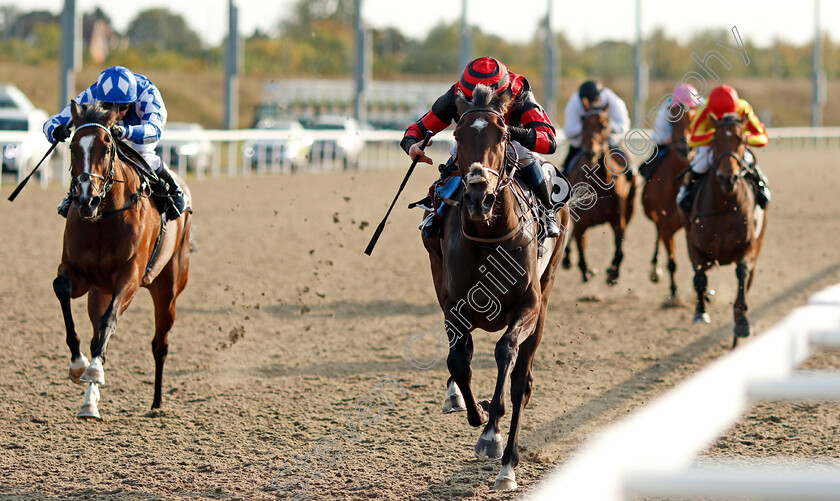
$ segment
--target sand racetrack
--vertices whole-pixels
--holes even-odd
[[[7,361],[0,369],[0,500],[71,499],[272,499],[304,492],[312,499],[509,499],[529,490],[554,465],[562,462],[592,431],[627,414],[727,351],[731,338],[731,304],[737,287],[732,266],[711,272],[710,284],[717,292],[710,325],[691,325],[693,291],[683,233],[679,233],[679,285],[685,308],[661,309],[668,285],[648,282],[654,227],[638,209],[629,227],[620,285],[608,289],[602,273],[584,285],[576,269],[558,272],[544,337],[535,361],[535,391],[523,419],[522,462],[516,471],[521,490],[513,494],[490,493],[499,464],[475,459],[472,448],[480,431],[469,427],[463,414],[441,415],[447,373],[445,361],[419,371],[403,358],[403,345],[412,334],[433,330],[441,318],[416,225],[421,213],[405,210],[405,203],[421,197],[436,172],[429,168],[417,170],[371,258],[361,253],[406,172],[403,166],[392,171],[190,180],[195,210],[193,230],[200,251],[193,255],[189,283],[179,302],[165,373],[163,410],[150,414],[154,362],[151,355],[153,317],[150,296],[141,290],[111,341],[98,423],[75,418],[84,388],[68,381],[63,321],[51,285],[60,256],[63,221],[53,209],[64,194],[57,184],[44,191],[31,185],[14,204],[0,202],[0,326]],[[767,235],[750,301],[755,331],[766,329],[820,288],[840,281],[840,256],[837,252],[840,203],[836,151],[766,150],[759,157],[775,188]],[[708,452],[714,455],[839,455],[840,413],[835,405],[761,405]],[[494,345],[499,335],[477,332],[473,380],[478,396],[490,396],[495,377]],[[347,416],[369,403],[382,377],[398,380],[405,393],[385,384],[373,412],[384,414],[351,430]],[[604,270],[612,250],[605,227],[591,233],[588,256],[591,266]],[[74,313],[85,353],[91,334],[84,301],[74,301]],[[811,360],[812,367],[837,367],[838,357],[826,354]],[[270,488],[275,476],[287,489],[278,493]],[[5,184],[0,194],[5,199],[13,188]]]

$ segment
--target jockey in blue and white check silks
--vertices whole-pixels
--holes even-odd
[[[146,76],[138,74],[132,74],[136,80],[136,97],[130,105],[128,110],[123,119],[115,124],[125,127],[126,131],[124,139],[128,141],[131,146],[142,155],[152,169],[159,173],[163,166],[163,162],[155,152],[155,147],[161,136],[162,129],[167,119],[167,112],[161,95],[158,89]],[[81,104],[90,103],[96,101],[97,90],[98,86],[105,88],[126,88],[126,82],[120,80],[113,75],[109,76],[106,69],[98,81],[80,93],[76,99],[77,103]],[[66,126],[71,120],[71,113],[69,104],[63,110],[46,121],[43,127],[43,131],[49,142],[54,142],[53,131],[59,126]]]

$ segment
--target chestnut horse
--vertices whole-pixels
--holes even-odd
[[[542,336],[549,297],[565,239],[565,233],[556,239],[546,239],[541,245],[537,239],[537,218],[533,215],[522,191],[513,181],[514,160],[505,154],[510,140],[504,117],[509,104],[509,97],[496,97],[490,88],[477,84],[471,103],[459,95],[457,101],[459,120],[454,134],[458,143],[457,158],[462,184],[457,210],[449,210],[442,237],[423,240],[430,257],[432,275],[449,342],[447,394],[443,412],[466,411],[469,424],[475,427],[485,425],[474,449],[479,458],[502,459],[502,466],[494,485],[495,490],[517,489],[514,468],[519,463],[518,438],[522,411],[529,401],[533,385],[532,362]],[[505,331],[494,348],[498,372],[492,400],[478,403],[471,388],[472,331],[477,328],[490,332]],[[498,423],[505,412],[505,393],[509,378],[512,409],[510,430],[505,448]],[[561,227],[567,227],[569,218],[567,211],[560,211],[557,217]]]
[[[573,227],[573,234],[579,257],[578,266],[582,274],[583,281],[587,282],[594,275],[594,271],[589,269],[584,254],[586,241],[584,232],[591,227],[606,223],[610,224],[614,234],[615,253],[611,264],[607,271],[606,283],[610,285],[616,285],[623,256],[622,249],[625,229],[632,216],[635,196],[635,183],[625,176],[629,168],[629,160],[618,150],[610,150],[608,143],[609,124],[607,107],[588,110],[583,118],[582,139],[582,149],[569,175],[569,182],[573,187],[583,182],[594,199],[591,204],[587,204],[575,212],[576,217]],[[567,269],[571,267],[570,251],[571,243],[565,249],[563,267]]]
[[[680,304],[675,279],[676,267],[674,234],[686,224],[686,217],[678,207],[676,201],[677,192],[681,183],[682,176],[690,167],[690,151],[688,145],[689,127],[695,113],[696,108],[688,109],[679,104],[672,107],[669,113],[670,117],[679,117],[672,122],[671,141],[667,154],[654,166],[654,170],[642,192],[642,202],[645,215],[655,223],[657,230],[650,277],[651,282],[658,282],[661,276],[661,271],[657,264],[660,241],[667,252],[670,280],[670,296],[664,306],[676,306]]]
[[[186,286],[189,268],[191,215],[188,211],[181,217],[165,224],[156,259],[152,259],[161,230],[161,214],[150,202],[148,184],[135,169],[118,156],[118,147],[109,130],[118,112],[104,109],[97,104],[81,106],[72,101],[71,110],[75,132],[70,143],[73,203],[66,222],[61,262],[53,286],[61,306],[66,327],[66,341],[71,353],[70,378],[77,383],[90,382],[79,417],[97,417],[98,386],[105,383],[103,366],[109,339],[114,332],[119,318],[128,307],[140,287],[148,288],[153,299],[155,312],[155,333],[152,343],[152,351],[155,361],[155,381],[152,409],[161,406],[161,383],[168,346],[167,337],[175,318],[177,297]],[[90,346],[92,359],[90,363],[80,350],[80,338],[76,332],[71,310],[71,300],[88,294],[88,314],[94,331]],[[120,150],[131,149],[120,145]]]
[[[708,174],[701,180],[693,204],[686,229],[689,254],[695,271],[694,282],[697,298],[694,322],[710,323],[710,319],[706,309],[707,270],[714,264],[724,265],[735,263],[738,283],[738,292],[734,307],[734,330],[733,347],[737,345],[738,338],[748,336],[752,330],[746,314],[748,308],[746,296],[754,278],[755,268],[762,244],[767,222],[766,212],[755,205],[755,192],[744,177],[748,172],[743,158],[746,142],[742,120],[734,113],[716,121],[712,148],[713,160]]]

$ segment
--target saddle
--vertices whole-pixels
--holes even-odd
[[[171,200],[169,195],[159,177],[149,165],[139,152],[138,152],[127,143],[122,140],[115,140],[116,150],[118,157],[124,162],[130,165],[137,172],[141,179],[144,186],[148,186],[155,206],[161,214],[165,214],[171,204]]]
[[[654,155],[652,155],[638,168],[639,172],[644,178],[645,182],[649,182],[652,178],[655,172],[669,151],[670,145],[664,144],[666,145],[658,145],[658,148]]]

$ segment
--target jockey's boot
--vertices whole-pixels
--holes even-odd
[[[164,165],[157,174],[159,178],[159,187],[167,192],[171,202],[166,212],[168,220],[174,220],[181,216],[189,207],[186,195],[172,175],[172,172]]]
[[[442,237],[443,229],[443,224],[442,222],[435,212],[430,212],[422,222],[420,226],[423,238],[429,239]]]
[[[72,202],[72,198],[69,192],[66,196],[58,206],[57,209],[58,214],[65,218],[67,217]]]
[[[691,170],[689,172],[689,179],[687,183],[681,186],[677,195],[677,204],[682,211],[686,213],[690,213],[693,201],[697,181],[704,175]]]
[[[771,194],[768,180],[766,176],[757,164],[753,165],[755,179],[757,187],[756,194],[756,203],[761,209],[765,209],[771,199]]]
[[[531,188],[540,204],[543,213],[545,217],[545,222],[546,236],[549,238],[557,238],[560,234],[560,228],[556,220],[555,213],[553,209],[553,204],[546,182],[542,181],[536,185],[531,187]]]

